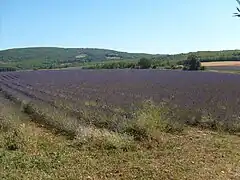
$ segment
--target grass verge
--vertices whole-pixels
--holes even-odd
[[[239,137],[229,134],[210,131],[206,129],[191,128],[185,128],[183,133],[169,133],[167,126],[172,123],[160,118],[165,116],[165,111],[159,109],[150,103],[135,115],[137,127],[144,128],[148,136],[157,138],[157,141],[150,141],[151,137],[146,141],[136,141],[132,136],[102,128],[97,128],[93,126],[78,127],[75,138],[71,140],[60,134],[56,134],[50,129],[46,129],[38,124],[30,121],[29,117],[24,114],[10,102],[4,99],[0,99],[1,127],[5,131],[0,131],[0,179],[72,179],[192,179],[196,180],[207,179],[217,179],[221,180],[230,179],[240,179],[240,171],[239,167],[240,159],[240,141]],[[19,147],[12,149],[5,146],[11,142]],[[18,131],[10,131],[16,128]],[[5,140],[10,140],[6,144]],[[157,134],[153,133],[157,130]]]

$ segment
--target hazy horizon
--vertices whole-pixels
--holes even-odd
[[[170,53],[155,53],[141,52],[137,52],[125,51],[113,49],[108,48],[110,49],[106,49],[109,50],[111,50],[120,52],[133,53],[143,53],[155,55],[157,54],[162,55],[166,54],[167,55],[181,54],[181,53],[185,54],[193,52],[197,52],[210,51],[219,51],[236,50],[240,50],[240,49],[230,49],[210,50],[206,50],[190,51],[186,52]],[[89,47],[91,48],[87,47],[60,47],[54,46],[56,47],[52,46],[27,46],[25,47],[17,47],[2,49],[0,49],[0,51],[15,49],[33,48],[57,48],[72,49],[70,48],[76,49],[74,48],[78,49],[82,48],[97,49],[105,49],[107,48],[103,48]]]

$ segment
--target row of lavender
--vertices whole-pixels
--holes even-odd
[[[9,89],[19,92],[19,94],[23,94],[27,97],[43,101],[58,107],[62,104],[71,108],[80,109],[88,102],[94,102],[107,105],[109,107],[119,107],[127,109],[136,105],[147,99],[152,99],[155,103],[167,102],[173,106],[185,109],[189,111],[199,111],[213,115],[216,119],[227,121],[240,116],[240,76],[233,74],[225,74],[205,72],[190,72],[170,71],[148,70],[64,70],[59,71],[39,71],[17,72],[2,73],[0,76],[0,86]]]

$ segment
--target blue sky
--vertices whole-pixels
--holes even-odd
[[[175,0],[0,0],[0,49],[14,48],[19,47],[46,46],[69,47],[83,47],[106,48],[124,51],[133,52],[162,53],[176,53],[203,50],[240,49],[240,19],[232,18],[232,13],[236,11],[237,4],[235,0],[183,0],[179,1]]]

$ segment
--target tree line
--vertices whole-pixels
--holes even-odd
[[[142,58],[138,61],[132,62],[125,61],[115,62],[111,62],[94,64],[89,66],[83,67],[83,69],[173,69],[192,70],[202,70],[206,69],[202,66],[201,67],[201,62],[199,57],[193,54],[190,54],[187,58],[186,60],[176,62],[164,61],[148,58]]]

